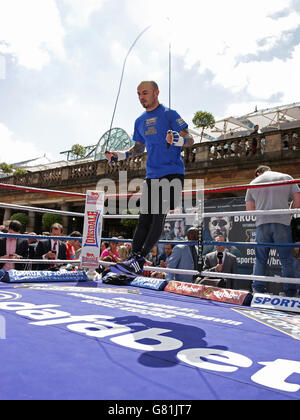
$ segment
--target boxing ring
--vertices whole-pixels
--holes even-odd
[[[224,289],[195,284],[140,277],[122,285],[104,284],[100,278],[92,278],[84,271],[66,271],[47,277],[29,274],[18,277],[13,271],[0,282],[0,349],[2,373],[0,380],[0,400],[86,400],[119,401],[123,407],[131,401],[145,401],[144,415],[154,414],[153,408],[169,402],[182,401],[184,406],[199,400],[300,400],[300,299],[266,295],[252,295],[249,291]],[[187,274],[215,277],[216,273],[185,270]],[[146,270],[178,273],[182,271],[146,266]],[[262,280],[283,283],[288,279],[263,276]],[[253,276],[236,274],[229,277],[249,280]],[[8,186],[4,184],[6,188],[33,190],[29,187]],[[65,194],[69,193],[38,189],[38,192]],[[288,278],[289,283],[300,284],[300,278]],[[6,260],[17,264],[29,262],[33,260]],[[174,415],[174,405],[166,405],[169,414]],[[45,211],[45,209],[26,207],[30,211]],[[80,265],[80,260],[70,260],[71,265]],[[298,214],[300,209],[286,212]],[[210,217],[213,213],[205,213],[202,217]],[[70,217],[76,213],[62,212]],[[55,237],[66,241],[70,237]],[[1,203],[4,208],[13,205]],[[0,233],[0,238],[10,235]],[[137,216],[114,216],[132,218]],[[291,247],[297,244],[282,244]],[[235,246],[246,246],[241,242]],[[108,411],[114,404],[109,403]],[[181,414],[194,414],[190,411]],[[252,242],[253,247],[260,245]],[[42,264],[43,260],[34,261]]]

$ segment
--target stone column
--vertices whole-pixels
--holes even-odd
[[[3,225],[5,221],[10,220],[10,218],[12,214],[12,210],[8,208],[6,208],[4,214],[3,223]]]

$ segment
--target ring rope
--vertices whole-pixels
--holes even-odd
[[[221,187],[206,189],[192,190],[188,190],[181,192],[184,194],[194,194],[199,192],[210,193],[214,193],[234,191],[239,190],[260,188],[276,186],[280,186],[292,184],[300,184],[300,178],[295,180],[283,181],[269,183],[248,185],[248,184],[226,187]],[[38,188],[25,186],[21,186],[10,184],[0,183],[0,188],[16,190],[21,190],[29,192],[33,192],[53,194],[64,195],[76,197],[86,197],[86,194],[82,193],[69,192],[57,190],[45,189]],[[125,197],[140,196],[140,193],[133,193],[129,194],[106,194],[105,196],[106,198],[113,197]]]
[[[58,210],[35,207],[16,205],[14,204],[0,203],[0,207],[12,209],[16,210],[20,210],[32,212],[45,213],[58,214],[58,215],[74,217],[84,217],[84,213],[71,212]]]
[[[278,215],[292,215],[300,213],[300,208],[293,209],[285,209],[263,210],[242,211],[220,212],[215,212],[203,213],[203,217],[207,218],[216,217],[229,217],[237,215],[242,216],[247,216]],[[0,207],[39,213],[49,213],[56,214],[73,217],[83,217],[86,215],[84,213],[72,212],[50,209],[35,207],[16,205],[12,204],[0,203]],[[112,219],[138,219],[140,214],[123,214],[111,215],[107,214],[102,216],[103,218]],[[185,218],[196,217],[198,213],[194,212],[195,213],[168,213],[167,218],[175,219],[176,218],[180,219]]]
[[[81,260],[63,260],[35,259],[21,259],[23,258],[17,259],[4,259],[0,258],[0,263],[5,263],[24,264],[30,264],[28,263],[37,264],[61,264],[65,265],[72,264],[81,264]]]
[[[268,243],[246,242],[231,242],[203,241],[202,244],[205,245],[216,245],[230,247],[228,246],[245,247],[268,247],[272,248],[283,247],[300,248],[300,242],[292,243]],[[10,238],[35,239],[39,240],[44,239],[49,239],[65,241],[70,240],[75,240],[82,241],[82,237],[59,236],[37,235],[18,234],[4,233],[0,232],[0,237]],[[194,241],[182,241],[162,240],[157,242],[160,244],[183,245],[198,245],[198,242]],[[128,243],[133,241],[132,239],[110,238],[101,238],[101,242],[107,242]]]

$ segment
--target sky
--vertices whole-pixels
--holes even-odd
[[[46,155],[52,162],[63,159],[61,152],[68,150],[75,144],[86,146],[97,144],[100,138],[110,127],[125,57],[138,35],[148,28],[138,40],[128,57],[112,127],[120,127],[132,136],[135,119],[144,111],[137,98],[137,85],[143,80],[156,80],[160,88],[160,102],[177,110],[192,129],[194,113],[201,110],[212,113],[216,120],[231,116],[239,116],[260,109],[300,102],[300,0],[253,0],[249,1],[231,0],[187,0],[183,2],[178,0],[0,0],[0,162],[12,163]],[[171,74],[171,96],[169,101],[169,73]],[[171,67],[169,71],[169,48],[171,44]]]

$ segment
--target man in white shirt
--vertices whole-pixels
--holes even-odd
[[[292,201],[291,208],[300,208],[300,190],[297,184],[288,184],[286,185],[248,189],[245,198],[247,211],[260,210],[289,209],[290,205],[290,201]],[[291,215],[265,215],[256,217],[256,243],[292,243],[292,234],[290,225],[291,219]],[[290,175],[273,171],[267,166],[259,166],[255,172],[255,178],[249,185],[273,183],[294,180]],[[294,277],[292,253],[292,248],[284,247],[277,247],[274,245],[278,252],[282,268],[282,277]],[[253,271],[253,275],[264,276],[266,269],[271,247],[260,246],[255,248],[255,252],[256,258]],[[265,282],[259,281],[254,281],[252,287],[254,292],[261,293],[266,293]],[[284,290],[287,296],[292,297],[296,295],[297,286],[292,284],[284,284]]]

